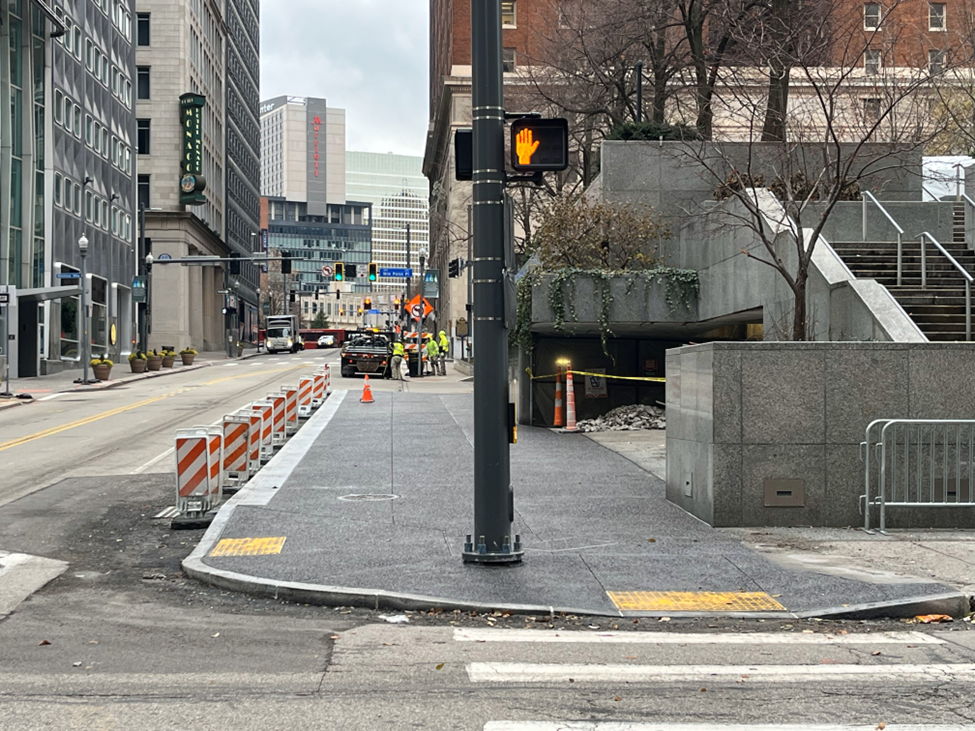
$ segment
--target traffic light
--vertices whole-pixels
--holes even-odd
[[[291,252],[282,252],[281,269],[282,274],[290,274],[292,271]]]
[[[238,253],[233,252],[230,254],[229,271],[229,275],[240,275],[240,261]]]
[[[355,280],[357,276],[357,264],[347,264],[345,267],[346,271],[345,273],[349,280]]]
[[[565,118],[520,118],[511,123],[511,160],[513,169],[520,172],[559,171],[568,168],[568,124]]]
[[[372,307],[372,300],[369,298],[365,298],[363,302],[364,309],[368,310],[373,308]]]
[[[461,272],[461,261],[458,257],[449,261],[448,268],[449,278],[455,278],[460,276]]]
[[[343,262],[336,262],[334,265],[334,281],[344,281],[345,277],[345,266]]]
[[[376,282],[378,279],[378,263],[368,263],[368,280],[371,282]]]

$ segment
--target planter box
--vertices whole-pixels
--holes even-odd
[[[642,274],[626,274],[614,277],[605,282],[592,275],[581,274],[573,276],[562,284],[564,311],[562,328],[558,329],[551,301],[551,292],[557,275],[547,274],[542,276],[533,293],[531,314],[533,331],[552,334],[589,335],[599,334],[604,295],[604,288],[608,286],[608,303],[607,312],[610,329],[620,333],[630,330],[644,330],[653,324],[680,324],[697,320],[697,295],[692,292],[685,295],[686,288],[679,284],[670,285],[662,277],[649,282]]]

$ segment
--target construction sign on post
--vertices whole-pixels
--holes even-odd
[[[427,316],[435,310],[430,302],[425,298],[421,298],[420,294],[416,294],[413,298],[408,301],[406,306],[407,310],[414,319],[419,320]]]

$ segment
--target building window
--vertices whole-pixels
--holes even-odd
[[[150,99],[150,66],[137,66],[137,99]]]
[[[945,69],[945,65],[946,55],[944,50],[933,49],[928,51],[928,67],[929,73],[933,75],[942,74]]]
[[[928,18],[930,31],[946,31],[946,4],[938,2],[928,2]]]
[[[138,204],[140,208],[147,209],[150,207],[150,175],[144,174],[140,174],[137,178],[137,190]]]
[[[516,56],[514,48],[503,48],[502,59],[503,72],[510,73],[515,71],[516,63]]]
[[[62,122],[64,96],[62,92],[56,89],[54,96],[54,121],[60,125]]]
[[[866,98],[862,100],[864,118],[866,122],[871,123],[879,120],[881,113],[881,100],[878,98]]]
[[[54,205],[60,206],[62,203],[62,183],[63,179],[61,173],[55,173],[54,178],[54,188],[53,193]]]
[[[150,138],[151,120],[147,119],[137,119],[137,150],[139,155],[146,155],[150,154]]]
[[[137,14],[137,46],[150,46],[150,13],[145,13],[141,12]]]
[[[865,74],[870,75],[877,75],[880,73],[882,66],[882,54],[880,50],[876,49],[866,49],[864,57],[864,66]]]
[[[512,28],[516,27],[516,4],[515,0],[501,0],[501,18],[502,26]]]
[[[81,139],[82,133],[82,112],[81,107],[77,105],[73,105],[73,131],[77,139]]]
[[[882,20],[882,8],[880,3],[872,2],[864,3],[863,11],[864,17],[864,30],[879,30]]]

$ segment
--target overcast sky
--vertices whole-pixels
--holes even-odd
[[[428,106],[428,67],[427,0],[262,0],[261,5],[261,100],[281,95],[324,97],[330,106],[346,109],[347,149],[359,151],[390,152],[423,156]]]

